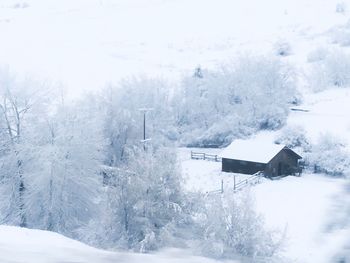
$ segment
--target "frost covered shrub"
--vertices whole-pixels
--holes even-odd
[[[284,40],[279,40],[274,44],[274,48],[276,55],[281,56],[287,56],[291,55],[292,51],[291,45],[286,41]]]
[[[231,258],[244,259],[249,261],[253,261],[265,259],[272,263],[273,258],[281,247],[285,235],[272,231],[266,230],[263,219],[255,212],[253,199],[247,191],[241,195],[229,196],[212,196],[207,199],[206,210],[206,214],[203,220],[202,228],[203,230],[203,241],[201,245],[201,249],[205,255],[218,258]]]
[[[326,73],[328,76],[330,84],[333,84],[334,86],[343,87],[348,87],[350,84],[350,77],[349,73],[350,67],[350,55],[339,51],[331,54],[327,57],[325,61],[326,65],[325,64]]]
[[[217,122],[212,125],[209,129],[205,131],[199,130],[199,133],[193,135],[188,146],[199,147],[218,147],[227,145],[231,143],[233,139],[238,138],[242,138],[247,137],[254,132],[254,129],[244,124],[239,122],[238,120],[233,118],[227,117],[227,118]]]
[[[275,143],[278,144],[283,144],[290,148],[294,148],[298,147],[302,148],[305,152],[309,151],[311,146],[309,141],[307,137],[306,138],[306,133],[305,129],[301,126],[286,126],[279,132],[275,139]]]
[[[312,145],[311,152],[306,155],[305,159],[307,166],[311,169],[316,173],[323,173],[335,176],[344,176],[350,172],[350,154],[346,150],[343,143],[337,138],[329,134],[321,135],[316,145]]]
[[[350,20],[348,20],[348,21],[345,25],[334,28],[331,32],[332,41],[336,44],[338,44],[342,46],[349,46],[350,44]]]
[[[326,58],[328,54],[328,50],[324,48],[317,48],[309,53],[307,57],[308,62],[312,63],[315,62],[321,61],[325,59]]]
[[[345,2],[340,2],[336,4],[336,12],[339,13],[344,14],[346,11],[347,7]]]
[[[341,88],[350,86],[350,76],[349,72],[350,68],[350,55],[341,51],[334,51],[326,56],[324,60],[314,63],[310,80],[311,85],[315,91],[321,91],[329,88],[336,87],[341,87]]]

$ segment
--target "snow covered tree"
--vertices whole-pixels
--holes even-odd
[[[27,188],[25,205],[28,216],[28,226],[49,230],[65,234],[76,238],[78,230],[84,226],[99,213],[98,196],[102,182],[100,175],[100,166],[103,160],[103,147],[102,126],[94,111],[94,105],[88,101],[84,103],[79,103],[73,107],[59,106],[55,115],[51,116],[35,132],[36,136],[31,142],[30,149],[34,154],[31,160],[23,167],[27,172],[26,180]]]
[[[2,202],[0,206],[2,218],[2,222],[23,226],[27,226],[25,208],[25,202],[24,198],[26,189],[24,172],[23,167],[29,159],[32,152],[25,152],[26,142],[23,137],[27,135],[28,128],[33,126],[38,117],[45,111],[45,106],[48,97],[47,92],[43,84],[29,79],[19,78],[7,69],[0,69],[0,117],[1,127],[0,138],[2,149],[0,155],[0,194],[3,195]],[[36,114],[36,118],[32,117]]]
[[[173,107],[175,122],[179,132],[181,141],[184,145],[199,146],[221,146],[229,143],[233,138],[246,136],[257,130],[264,129],[275,129],[281,127],[284,123],[288,114],[288,104],[297,103],[299,95],[296,91],[294,74],[292,69],[277,59],[271,59],[264,57],[239,57],[235,62],[222,66],[219,70],[203,71],[202,78],[192,76],[184,78],[179,89],[174,92]]]
[[[108,165],[115,166],[127,160],[128,150],[139,144],[143,136],[143,113],[139,110],[142,108],[151,108],[152,110],[147,113],[146,135],[153,137],[153,147],[157,147],[157,145],[163,145],[171,135],[171,131],[167,128],[171,127],[171,114],[169,92],[167,84],[160,80],[144,78],[133,78],[128,80],[125,80],[118,85],[107,89],[101,101],[101,105],[106,109],[104,115],[104,135],[108,141],[108,154],[106,162]]]
[[[170,242],[169,236],[176,236],[176,230],[170,229],[176,229],[176,225],[181,223],[181,220],[184,216],[182,210],[183,202],[184,198],[180,183],[180,175],[177,167],[176,154],[169,149],[164,148],[160,148],[154,151],[151,148],[146,151],[142,149],[135,150],[127,165],[118,168],[114,167],[106,168],[106,173],[108,173],[111,180],[108,186],[107,215],[104,219],[106,223],[107,243],[110,246],[116,245],[119,247],[131,249],[142,252],[156,249],[164,246]]]
[[[170,240],[170,236],[175,235],[173,229],[183,214],[181,209],[183,201],[179,170],[177,166],[176,153],[172,148],[169,140],[172,121],[169,93],[169,89],[163,81],[154,79],[140,78],[134,78],[121,82],[118,86],[107,89],[99,102],[103,110],[101,117],[103,122],[104,136],[107,141],[107,154],[103,171],[105,177],[106,197],[103,202],[105,212],[101,216],[104,227],[97,227],[99,233],[95,238],[105,246],[132,249],[139,251],[148,251],[161,247]],[[143,137],[143,113],[140,108],[152,108],[147,114],[146,137],[151,137],[153,141],[147,142],[145,150],[141,141]]]

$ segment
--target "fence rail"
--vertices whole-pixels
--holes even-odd
[[[206,192],[206,196],[219,194],[223,194],[224,190],[224,182],[222,178],[221,182],[221,186],[220,189],[209,191]]]
[[[220,157],[217,155],[210,154],[198,152],[195,152],[191,151],[191,159],[200,160],[206,160],[210,161],[221,162],[221,157]]]
[[[250,186],[260,183],[261,179],[263,176],[264,175],[263,172],[259,171],[253,175],[237,183],[234,176],[234,192],[236,192],[242,190],[242,189],[247,187]]]
[[[241,190],[247,187],[255,185],[260,183],[261,182],[261,178],[264,177],[264,173],[261,171],[260,171],[252,175],[246,179],[242,180],[237,183],[236,182],[236,178],[234,175],[234,180],[233,193],[236,193]],[[224,182],[225,181],[221,180],[221,188],[219,189],[206,192],[206,196],[219,194],[223,194],[224,192]]]

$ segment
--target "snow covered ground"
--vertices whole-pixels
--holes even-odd
[[[215,67],[230,60],[240,53],[251,52],[258,54],[274,53],[276,42],[287,42],[291,47],[291,56],[286,58],[300,67],[304,67],[308,53],[318,47],[332,45],[329,30],[336,26],[345,24],[348,19],[348,9],[341,13],[336,13],[336,7],[339,0],[293,0],[239,1],[221,0],[215,1],[189,0],[64,0],[60,1],[48,0],[0,0],[0,65],[9,65],[13,71],[23,74],[28,74],[64,84],[71,95],[78,95],[85,91],[99,90],[106,84],[134,74],[142,74],[165,77],[171,80],[199,65],[205,68]],[[349,6],[350,1],[343,1],[345,8]]]
[[[187,191],[201,192],[204,193],[221,190],[221,186],[222,182],[224,191],[228,190],[232,190],[234,185],[234,181],[236,180],[236,184],[250,177],[249,175],[240,174],[236,174],[221,172],[221,162],[217,162],[204,160],[191,160],[191,151],[199,152],[216,155],[220,156],[222,149],[212,149],[183,148],[179,148],[178,154],[181,162],[182,170],[182,174],[184,182],[184,186]],[[263,181],[266,179],[262,178],[261,180]]]
[[[191,255],[188,251],[176,250],[168,250],[160,252],[154,255],[146,254],[140,254],[121,252],[109,252],[96,249],[58,234],[46,231],[36,230],[32,230],[23,228],[7,226],[0,226],[0,262],[3,263],[79,263],[138,263],[142,262],[147,263],[163,263],[167,262],[172,263],[215,263],[217,261]]]
[[[332,262],[333,253],[344,240],[347,236],[327,232],[327,225],[331,223],[333,203],[337,194],[341,192],[346,180],[329,178],[319,175],[306,174],[301,177],[286,177],[281,180],[271,181],[266,181],[262,184],[255,186],[252,191],[256,199],[257,210],[264,216],[268,226],[282,230],[286,229],[287,239],[284,255],[293,262]]]
[[[321,134],[329,133],[344,140],[350,147],[350,102],[349,104],[350,93],[350,89],[331,89],[322,92],[309,94],[304,95],[304,102],[301,108],[309,111],[307,112],[292,112],[288,120],[288,124],[293,125],[298,125],[304,127],[309,138],[315,143]]]

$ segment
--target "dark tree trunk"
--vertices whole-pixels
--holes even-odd
[[[25,187],[23,178],[22,167],[22,161],[20,160],[17,161],[18,166],[19,184],[19,201],[20,219],[20,225],[21,227],[25,227],[27,226],[26,217],[24,209],[24,197]]]

